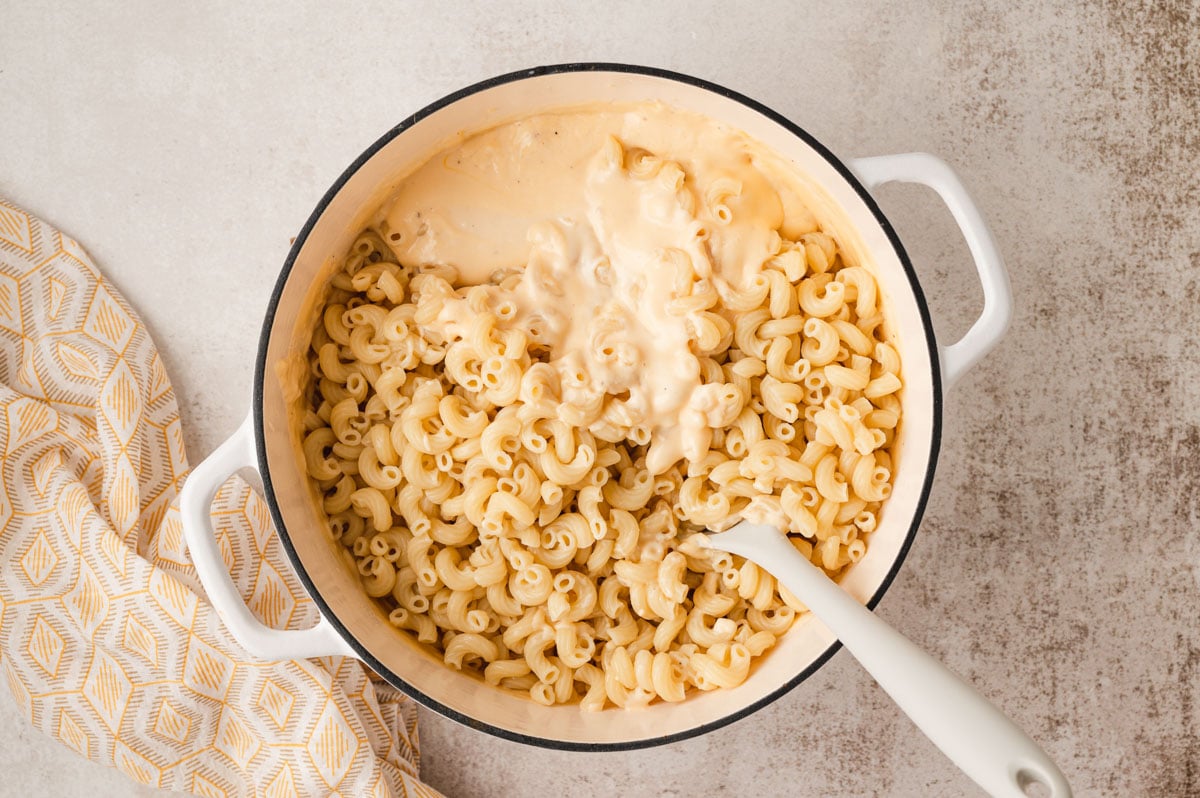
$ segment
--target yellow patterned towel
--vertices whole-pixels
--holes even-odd
[[[436,796],[436,792],[419,782],[415,706],[391,687],[376,681],[355,659],[255,662],[238,647],[208,604],[190,566],[178,514],[178,493],[188,468],[175,398],[160,358],[144,326],[74,240],[0,199],[0,659],[0,672],[32,724],[93,761],[116,767],[141,783],[210,796]],[[221,490],[214,506],[219,541],[235,580],[257,616],[272,626],[302,628],[316,621],[316,609],[292,574],[274,533],[264,501],[238,479]]]

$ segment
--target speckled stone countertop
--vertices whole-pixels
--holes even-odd
[[[1056,758],[1080,795],[1200,795],[1200,585],[1200,345],[1200,6],[1184,3],[847,3],[730,4],[605,2],[602,11],[541,3],[392,3],[331,15],[309,0],[258,11],[230,1],[206,13],[184,4],[125,3],[117,14],[90,4],[21,1],[0,11],[0,192],[77,237],[148,322],[176,384],[192,461],[211,451],[246,411],[260,317],[289,241],[333,178],[375,137],[427,102],[483,77],[542,63],[595,60],[643,63],[695,74],[751,95],[793,119],[843,157],[925,149],[950,161],[974,193],[1008,260],[1018,307],[1010,334],[948,397],[938,475],[921,533],[878,612],[998,702]],[[421,731],[424,776],[449,796],[964,795],[977,789],[922,738],[843,651],[797,690],[746,720],[699,739],[635,753],[591,755],[543,751],[493,739],[424,712]],[[940,335],[951,341],[978,315],[982,297],[957,228],[931,191],[890,185],[878,195],[917,266]],[[25,726],[7,692],[0,692],[0,795],[151,795]]]

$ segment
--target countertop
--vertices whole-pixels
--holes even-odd
[[[1058,761],[1080,795],[1200,795],[1200,584],[1200,345],[1200,7],[1186,3],[966,3],[793,3],[633,2],[585,4],[389,3],[330,13],[322,3],[123,4],[24,2],[0,11],[0,193],[77,237],[149,324],[179,395],[188,452],[195,464],[231,432],[248,408],[253,357],[265,302],[290,242],[327,186],[358,153],[401,118],[444,94],[485,77],[543,63],[596,60],[642,63],[694,74],[748,94],[794,120],[842,156],[929,150],[952,163],[976,197],[1007,259],[1018,306],[1008,338],[948,395],[937,480],[916,544],[878,612],[997,702]],[[423,774],[448,796],[965,795],[977,789],[917,733],[844,651],[809,680],[768,708],[708,736],[651,750],[599,755],[547,752],[493,739],[425,711],[421,719]],[[961,238],[944,207],[927,189],[887,186],[878,195],[916,264],[940,337],[954,341],[978,314],[982,296]],[[0,795],[150,796],[116,772],[89,763],[25,725],[7,691],[0,690]]]

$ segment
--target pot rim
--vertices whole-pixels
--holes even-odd
[[[640,75],[688,84],[739,103],[777,123],[817,152],[858,194],[884,232],[902,266],[920,316],[930,360],[932,388],[932,416],[929,460],[913,516],[897,555],[866,606],[873,611],[892,584],[913,543],[931,491],[940,449],[943,397],[941,366],[929,308],[910,260],[892,225],[864,186],[843,161],[802,128],[765,105],[738,92],[697,77],[655,67],[605,62],[573,62],[528,68],[495,76],[468,86],[432,102],[398,123],[360,154],[323,195],[294,240],[269,299],[256,356],[252,401],[253,407],[255,448],[267,503],[278,537],[296,574],[321,613],[372,671],[419,703],[463,725],[506,740],[556,750],[602,752],[638,750],[690,739],[739,721],[780,698],[811,676],[839,650],[841,642],[836,640],[800,672],[775,691],[716,720],[673,734],[628,741],[599,743],[565,741],[519,733],[472,718],[431,698],[371,655],[344,626],[321,595],[294,548],[274,494],[265,448],[263,394],[268,344],[280,298],[296,260],[315,224],[345,184],[381,149],[419,121],[466,97],[505,84],[547,75],[580,72],[608,72]]]

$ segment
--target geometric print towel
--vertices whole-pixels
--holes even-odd
[[[188,468],[174,392],[146,328],[74,240],[0,198],[0,674],[30,723],[92,761],[115,767],[140,783],[207,796],[437,796],[419,780],[415,705],[352,658],[264,661],[250,658],[227,633],[198,585],[183,539],[177,498]],[[244,481],[234,477],[218,494],[212,511],[226,564],[252,610],[268,625],[301,629],[317,621],[317,610],[294,577],[272,527],[265,503]]]

